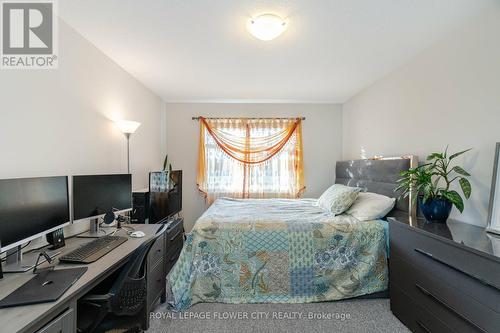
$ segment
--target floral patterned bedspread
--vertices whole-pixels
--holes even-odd
[[[386,290],[388,285],[385,235],[382,221],[360,221],[348,215],[334,216],[318,207],[315,199],[255,199],[240,200],[223,198],[218,200],[201,216],[188,236],[180,257],[169,276],[170,283],[175,301],[174,307],[180,310],[186,309],[199,302],[246,303],[300,303],[344,299]]]

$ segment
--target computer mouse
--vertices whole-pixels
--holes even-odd
[[[135,231],[131,233],[130,236],[130,237],[137,238],[141,238],[145,236],[145,233],[141,231]]]

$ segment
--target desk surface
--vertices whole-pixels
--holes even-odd
[[[0,312],[0,331],[5,332],[21,332],[37,330],[40,319],[56,315],[66,307],[68,303],[84,295],[113,272],[116,271],[139,246],[146,241],[153,238],[160,225],[148,225],[140,224],[138,225],[131,225],[137,230],[143,231],[146,235],[144,238],[130,238],[124,243],[95,262],[88,265],[77,265],[61,263],[56,259],[56,269],[84,266],[88,267],[87,272],[69,289],[63,295],[60,299],[55,302],[1,309]],[[0,300],[6,296],[26,282],[33,276],[32,271],[24,273],[4,274],[4,278],[0,280]],[[66,239],[66,246],[60,249],[62,251],[61,255],[66,253],[93,239],[77,238]],[[123,236],[127,236],[126,229],[121,229],[116,235]]]

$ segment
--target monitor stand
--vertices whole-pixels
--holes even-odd
[[[90,220],[89,225],[90,226],[89,231],[78,235],[77,237],[82,238],[99,238],[107,235],[109,233],[108,232],[99,226],[99,220],[97,219],[94,219]]]
[[[28,271],[34,268],[40,252],[39,251],[35,251],[28,253],[23,254],[20,246],[17,247],[6,252],[6,261],[2,271],[5,273],[19,273]],[[52,258],[56,257],[62,251],[46,251],[47,254]],[[46,261],[45,258],[41,257],[39,263],[40,264]]]

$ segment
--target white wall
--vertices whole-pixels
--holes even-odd
[[[343,156],[348,159],[361,157],[363,151],[365,156],[403,154],[418,154],[422,160],[430,152],[443,150],[448,143],[453,152],[471,147],[475,149],[459,162],[472,173],[473,196],[466,204],[463,216],[454,210],[454,217],[463,221],[484,226],[486,222],[495,143],[500,140],[500,3],[497,8],[483,15],[425,51],[404,66],[351,99],[343,107]]]
[[[217,117],[284,117],[303,116],[307,118],[303,123],[303,131],[306,190],[303,197],[317,197],[329,186],[333,183],[335,162],[341,158],[342,138],[342,114],[340,105],[326,104],[166,104],[166,136],[167,150],[174,169],[183,169],[183,212],[187,230],[190,230],[197,218],[207,209],[204,200],[198,192],[196,185],[196,170],[198,150],[199,128],[199,123],[190,119],[194,116]]]
[[[163,101],[154,94],[62,21],[59,23],[59,68],[55,70],[0,70],[0,178],[59,175],[114,173],[126,173],[126,139],[112,121],[118,119],[128,119],[143,123],[131,139],[131,169],[133,173],[133,188],[141,188],[148,184],[147,172],[161,166],[160,120]]]

